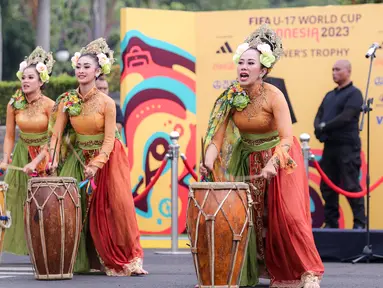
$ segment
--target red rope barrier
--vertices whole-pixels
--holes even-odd
[[[134,203],[136,203],[143,199],[143,198],[147,196],[147,195],[150,191],[154,185],[158,180],[162,173],[166,165],[168,160],[168,156],[165,156],[165,157],[162,162],[161,165],[154,176],[149,184],[142,193],[141,192],[138,196],[134,197]]]
[[[195,181],[198,181],[198,177],[194,170],[191,167],[187,161],[186,155],[182,154],[179,156],[181,157],[186,168],[190,174],[191,174]]]
[[[350,198],[359,198],[363,197],[367,194],[367,190],[366,189],[362,191],[358,192],[349,192],[342,189],[335,185],[328,177],[321,168],[319,164],[316,160],[312,161],[316,169],[317,169],[323,180],[331,189],[338,193]],[[383,184],[383,177],[382,177],[370,187],[370,192],[374,191],[382,182]]]

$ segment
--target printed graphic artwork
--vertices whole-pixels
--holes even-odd
[[[293,126],[294,135],[298,138],[301,133],[308,133],[311,137],[310,146],[319,161],[324,145],[314,138],[313,121],[318,108],[325,94],[335,87],[331,74],[332,65],[339,59],[349,59],[352,64],[352,80],[364,94],[369,62],[364,56],[372,41],[382,42],[382,27],[376,24],[377,17],[383,13],[383,5],[362,5],[294,8],[285,9],[219,11],[210,13],[123,8],[121,14],[121,104],[125,117],[126,126],[123,137],[128,149],[132,171],[131,176],[138,220],[142,234],[170,234],[171,220],[171,175],[169,161],[158,181],[147,195],[142,193],[149,184],[161,165],[170,143],[169,133],[174,130],[180,131],[180,152],[186,154],[188,161],[194,169],[200,158],[196,151],[207,126],[209,114],[217,97],[236,77],[236,67],[232,61],[233,52],[254,29],[263,23],[269,23],[283,39],[284,55],[268,77],[284,79],[295,116],[298,120]],[[380,135],[383,124],[383,57],[379,52],[374,62],[369,93],[374,100],[371,128],[372,135]],[[310,167],[310,192],[313,227],[323,227],[324,215],[323,201],[320,190],[320,177],[315,168]],[[183,232],[185,228],[186,203],[188,191],[187,184],[192,180],[180,159],[178,176],[179,184],[179,231]],[[381,150],[383,138],[376,136],[371,138],[371,185],[381,177],[380,164],[383,160]],[[370,229],[382,229],[381,206],[383,200],[382,185],[372,195]],[[345,197],[340,196],[341,228],[353,228],[352,212]],[[361,187],[365,187],[366,162],[362,152]],[[366,127],[361,134],[363,150],[366,146]],[[198,85],[198,96],[196,96],[196,85]],[[228,22],[228,18],[238,20]],[[195,72],[198,64],[198,76]]]
[[[196,108],[195,57],[171,44],[151,38],[135,30],[131,30],[126,33],[121,45],[122,56],[121,77],[123,112],[125,119],[125,129],[123,137],[128,149],[131,168],[131,178],[134,198],[140,194],[148,185],[160,166],[167,152],[170,141],[169,133],[173,131],[179,132],[180,136],[179,142],[180,152],[185,154],[191,166],[195,169],[196,161]],[[135,202],[137,215],[141,233],[150,234],[170,234],[171,220],[171,170],[169,161],[158,181],[145,197]],[[184,232],[188,191],[188,187],[191,176],[180,161],[179,170],[179,196],[178,200],[179,214],[179,232]]]

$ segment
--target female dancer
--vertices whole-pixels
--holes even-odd
[[[12,166],[24,167],[24,172],[9,168],[5,177],[5,181],[9,186],[6,197],[7,207],[11,212],[12,220],[12,224],[10,228],[6,230],[4,242],[4,251],[20,255],[27,255],[28,251],[24,235],[23,204],[26,198],[28,177],[27,174],[37,170],[38,176],[44,176],[45,170],[47,151],[47,143],[48,137],[47,133],[49,120],[54,101],[42,94],[43,87],[48,81],[55,61],[50,53],[45,52],[41,47],[37,47],[20,65],[17,75],[21,82],[21,89],[17,91],[12,97],[7,107],[6,130],[3,152],[3,158],[0,164],[0,170],[6,171],[11,159],[10,158],[15,140],[15,130],[17,125],[20,130],[20,136],[13,153]]]
[[[95,83],[96,79],[104,74],[108,74],[113,63],[113,52],[108,46],[104,39],[100,38],[90,43],[72,57],[72,62],[79,85],[78,89],[69,91],[60,96],[54,109],[55,120],[50,146],[52,154],[58,138],[58,146],[67,144],[68,139],[60,137],[66,131],[75,131],[75,147],[65,160],[58,175],[65,177],[73,177],[80,181],[87,179],[94,180],[97,187],[92,193],[91,197],[86,202],[87,194],[85,190],[81,190],[83,217],[89,219],[89,227],[82,230],[80,245],[75,266],[75,272],[86,272],[92,269],[100,269],[102,264],[108,276],[129,276],[135,274],[148,274],[142,267],[143,256],[132,194],[130,186],[128,157],[120,140],[116,125],[116,107],[113,99],[98,90]],[[58,157],[54,157],[53,170],[58,166]],[[57,156],[60,148],[57,148]]]
[[[281,39],[266,25],[262,25],[239,46],[234,56],[234,60],[238,65],[237,70],[238,82],[229,87],[217,100],[211,114],[205,141],[206,158],[200,169],[201,174],[219,181],[232,180],[249,182],[254,202],[254,221],[255,229],[251,233],[248,251],[241,278],[241,286],[256,286],[259,277],[267,277],[271,279],[271,287],[318,287],[324,268],[314,243],[311,226],[308,185],[300,146],[292,132],[292,125],[288,106],[282,93],[275,87],[262,81],[283,53]]]

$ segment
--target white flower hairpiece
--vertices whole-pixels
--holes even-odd
[[[262,54],[265,53],[272,53],[270,45],[265,43],[263,43],[258,45],[257,46],[257,50],[261,52]]]
[[[100,53],[98,54],[97,55],[98,61],[101,67],[102,66],[103,66],[110,63],[110,61],[104,53]]]
[[[109,74],[111,70],[111,62],[109,58],[103,53],[100,53],[96,55],[98,59],[98,64],[100,65],[102,73],[106,75],[107,74]],[[81,56],[81,53],[77,51],[71,59],[73,69],[75,69],[78,61]]]
[[[36,69],[39,74],[41,81],[45,83],[49,81],[50,76],[49,75],[52,71],[55,61],[52,56],[52,52],[46,52],[41,46],[37,46],[28,57],[24,58],[26,59],[20,63],[18,72],[16,74],[20,81],[21,81],[24,70],[28,67],[32,65],[36,65]]]
[[[75,69],[78,61],[81,56],[80,52],[76,52],[72,58],[71,59],[72,64],[72,68]]]
[[[46,65],[44,63],[40,62],[39,61],[36,65],[36,69],[39,74],[40,78],[43,83],[48,83],[50,78],[48,73],[48,69]],[[22,61],[19,66],[19,70],[16,74],[20,81],[22,80],[22,76],[24,71],[28,66],[28,64],[26,61]]]
[[[44,64],[40,62],[36,65],[37,72],[38,71],[40,73],[47,72],[47,66]]]
[[[28,65],[26,61],[22,61],[19,66],[19,71],[22,72],[23,72]]]
[[[270,45],[266,43],[261,43],[256,46],[256,49],[261,53],[260,58],[260,63],[269,69],[276,60],[275,56],[274,56],[272,51]],[[246,42],[239,45],[233,57],[233,61],[237,64],[239,63],[240,58],[242,54],[250,48],[251,48],[249,43]]]
[[[245,42],[245,43],[240,44],[237,48],[235,53],[233,57],[233,60],[237,65],[239,61],[242,54],[250,48],[249,44]]]

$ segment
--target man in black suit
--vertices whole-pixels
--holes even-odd
[[[297,122],[297,120],[293,110],[292,105],[289,98],[284,79],[280,78],[271,77],[267,77],[264,81],[277,87],[284,95],[288,105],[290,112],[291,119],[293,124]]]
[[[322,101],[315,118],[314,124],[315,134],[317,138],[324,146],[322,157],[320,164],[321,168],[334,184],[349,192],[359,192],[363,190],[360,185],[361,151],[361,142],[359,130],[359,121],[361,108],[363,104],[363,96],[360,90],[354,86],[351,77],[351,63],[347,60],[337,60],[332,69],[333,79],[337,86],[328,92]],[[324,208],[325,224],[325,228],[339,228],[339,194],[334,191],[322,180],[320,184],[320,187],[325,204]],[[347,198],[352,210],[354,218],[354,222],[353,229],[364,229],[366,224],[364,197],[359,198]]]

